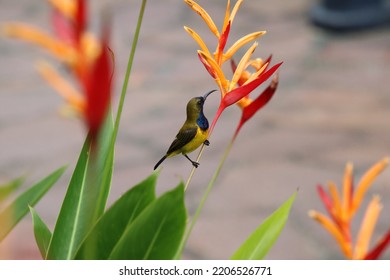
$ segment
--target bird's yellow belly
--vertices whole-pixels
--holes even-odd
[[[191,152],[195,150],[207,140],[208,131],[201,130],[198,126],[197,133],[194,138],[189,143],[182,147],[181,152],[182,154],[186,154]]]

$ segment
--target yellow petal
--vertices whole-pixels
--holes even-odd
[[[184,26],[184,28],[187,32],[198,44],[203,52],[208,53],[210,56],[211,54],[208,49],[206,45],[199,35],[194,31],[191,28]]]
[[[343,183],[342,210],[342,220],[345,222],[349,220],[351,216],[350,214],[351,212],[352,198],[353,174],[353,164],[351,163],[347,163],[344,175]]]
[[[184,0],[184,2],[188,4],[192,9],[194,11],[199,14],[208,26],[209,28],[216,37],[219,38],[220,36],[219,32],[215,24],[212,19],[209,15],[200,5],[195,2],[191,0]]]
[[[244,85],[249,83],[251,82],[255,79],[268,67],[269,63],[265,63],[259,70],[251,75],[244,84]]]
[[[50,4],[58,10],[65,16],[68,18],[73,20],[75,18],[76,8],[76,1],[72,0],[48,0]]]
[[[73,48],[57,39],[51,36],[32,26],[21,24],[7,24],[2,26],[2,30],[5,35],[11,37],[24,40],[28,42],[32,43],[44,48],[57,58],[62,61],[68,64],[72,64],[75,59],[75,52]]]
[[[322,214],[312,210],[310,211],[309,212],[309,216],[314,219],[322,225],[333,237],[336,240],[344,254],[349,258],[352,258],[352,251],[351,244],[347,241],[334,223],[328,218]]]
[[[224,62],[232,57],[237,51],[239,49],[246,44],[251,41],[256,39],[265,34],[266,34],[266,31],[258,31],[260,32],[255,32],[247,35],[236,41],[228,50],[224,55],[222,61],[223,62]]]
[[[235,5],[230,16],[230,20],[232,24],[233,22],[233,21],[237,12],[241,5],[243,1],[244,0],[238,0]]]
[[[85,108],[85,101],[81,93],[80,93],[67,81],[63,78],[61,76],[55,69],[45,62],[41,62],[36,66],[39,72],[42,76],[59,94],[61,96],[71,105],[79,112],[83,112]]]
[[[228,91],[231,91],[236,85],[246,67],[249,60],[250,60],[251,56],[255,50],[258,45],[258,44],[256,41],[247,51],[242,58],[239,63],[235,71],[231,81],[230,84]]]
[[[374,196],[368,206],[362,223],[360,229],[357,239],[354,254],[354,259],[362,259],[366,256],[371,238],[380,213],[382,208],[382,203],[381,205],[379,196]]]
[[[375,178],[386,168],[390,161],[390,158],[386,157],[377,163],[366,172],[363,176],[358,184],[353,198],[353,202],[351,212],[352,215],[356,212],[359,207],[366,192],[371,185]]]
[[[202,51],[198,51],[199,55],[203,56],[202,57],[210,66],[215,72],[217,78],[215,79],[221,90],[221,93],[223,97],[226,92],[228,87],[228,81],[227,81],[223,72],[219,65],[216,62],[210,55]]]

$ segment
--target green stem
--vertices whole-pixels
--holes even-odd
[[[118,133],[121,116],[123,109],[126,94],[133,63],[136,49],[138,41],[140,30],[142,22],[146,4],[147,0],[143,0],[141,6],[139,13],[136,30],[133,39],[132,46],[129,57],[127,67],[123,84],[120,98],[116,117],[115,122],[113,137],[112,141],[115,142]]]
[[[182,252],[194,227],[197,220],[211,191],[213,187],[228,156],[234,143],[235,137],[233,137],[225,151],[221,160],[209,183],[200,203],[194,215],[190,225],[182,240],[176,255],[174,258],[179,259]],[[199,158],[203,149],[203,148],[203,146],[199,156],[198,155]]]
[[[118,134],[119,126],[124,104],[124,102],[127,90],[132,67],[137,44],[144,12],[147,0],[143,0],[140,10],[137,24],[133,40],[132,46],[129,57],[127,67],[121,93],[120,99],[114,126],[109,144],[108,152],[105,159],[102,161],[104,165],[103,170],[103,174],[99,176],[101,176],[102,185],[109,185],[111,180],[113,166],[114,152],[114,148],[116,140]],[[99,205],[101,206],[97,213],[98,218],[104,210],[109,192],[111,187],[107,187],[106,189],[101,192],[97,200]]]

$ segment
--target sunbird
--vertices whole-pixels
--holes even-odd
[[[203,112],[203,107],[206,99],[210,94],[217,90],[213,90],[202,96],[193,98],[188,102],[186,110],[187,114],[187,118],[183,125],[176,136],[165,155],[160,159],[154,167],[155,170],[166,158],[172,157],[181,153],[191,162],[193,166],[197,168],[199,165],[199,163],[190,159],[187,154],[195,150],[202,144],[209,145],[209,141],[207,140],[209,125],[208,121]]]

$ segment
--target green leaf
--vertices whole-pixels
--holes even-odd
[[[96,173],[96,186],[99,191],[97,191],[97,199],[95,202],[96,206],[95,215],[93,219],[95,222],[104,212],[109,193],[110,192],[112,175],[114,164],[114,160],[115,140],[113,135],[114,131],[113,120],[111,111],[109,112],[101,131],[98,141],[99,145],[97,164],[98,169]]]
[[[31,207],[30,206],[30,211],[32,218],[33,222],[34,232],[35,239],[41,254],[41,255],[44,260],[46,257],[47,250],[49,246],[50,241],[52,234],[48,227],[46,225],[35,210]]]
[[[180,184],[177,188],[164,194],[153,202],[135,219],[133,223],[129,224],[120,240],[117,243],[108,259],[172,259],[175,255],[185,231],[187,215],[184,200],[184,185]]]
[[[0,228],[0,241],[4,238],[21,219],[26,215],[29,210],[29,205],[34,206],[41,198],[54,184],[61,176],[65,170],[65,167],[62,167],[51,174],[24,192],[20,195],[6,208],[0,213],[0,221],[2,221],[2,224]]]
[[[79,232],[81,231],[79,227],[82,226],[86,215],[82,215],[82,202],[84,199],[84,193],[88,161],[89,159],[89,141],[86,140],[83,147],[74,171],[57,220],[47,254],[47,259],[71,259],[72,254],[75,250],[77,243],[82,237]]]
[[[116,244],[123,234],[125,230],[148,205],[156,199],[155,194],[155,187],[158,175],[159,173],[155,172],[140,183],[129,190],[110,207],[97,223],[93,229],[89,234],[76,255],[76,259],[107,259]]]
[[[0,202],[7,198],[9,195],[21,186],[25,179],[24,177],[20,177],[8,183],[1,185],[0,186]]]
[[[295,192],[290,198],[271,215],[257,228],[241,246],[234,254],[230,259],[237,260],[259,260],[264,258],[267,253],[271,248],[277,239],[281,232],[288,218],[290,209],[294,200],[295,200],[296,194]]]
[[[112,140],[113,127],[111,114],[108,114],[107,119],[100,133],[96,146],[92,146],[88,136],[82,149],[70,182],[57,220],[47,254],[47,259],[73,259],[82,242],[104,211],[110,188],[113,166],[114,144]]]

